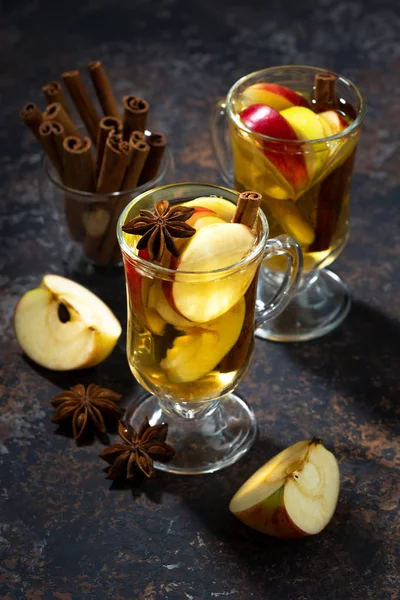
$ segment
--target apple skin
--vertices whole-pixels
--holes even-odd
[[[272,138],[276,138],[277,142],[270,142],[262,140],[263,153],[268,160],[296,190],[301,189],[307,185],[308,181],[308,173],[305,159],[300,149],[290,148],[293,152],[288,151],[288,145],[287,141],[298,141],[298,137],[292,127],[282,115],[274,109],[268,106],[261,104],[250,105],[239,114],[241,119],[248,129],[255,132]],[[278,140],[286,140],[281,142]]]
[[[269,106],[278,111],[295,106],[300,106],[309,107],[309,103],[302,95],[297,93],[291,89],[278,84],[266,83],[258,83],[250,86],[242,93],[241,99],[246,105],[257,104],[264,104]]]
[[[281,487],[267,499],[245,510],[234,514],[237,518],[250,527],[265,534],[275,537],[280,537],[286,539],[299,539],[307,536],[308,534],[298,528],[289,516],[284,505],[284,488]]]

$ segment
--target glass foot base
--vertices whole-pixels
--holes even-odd
[[[178,474],[201,474],[214,472],[224,468],[234,463],[251,447],[256,435],[256,422],[254,414],[243,400],[235,394],[231,393],[214,403],[215,409],[201,418],[196,413],[192,419],[181,417],[170,412],[164,412],[157,398],[151,395],[146,395],[129,407],[126,419],[136,428],[146,415],[151,425],[160,424],[164,422],[168,423],[168,433],[167,442],[175,448],[176,453],[172,461],[165,464],[157,462],[153,463],[156,469]]]
[[[316,273],[304,276],[297,293],[284,311],[276,317],[271,319],[256,331],[255,336],[268,340],[283,342],[291,342],[311,340],[327,334],[337,327],[345,318],[349,311],[351,303],[350,293],[345,283],[334,273],[328,270],[322,270]],[[258,299],[267,302],[279,285],[276,274],[264,269],[260,274],[257,293]]]

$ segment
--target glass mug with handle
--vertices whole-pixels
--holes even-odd
[[[348,79],[324,70],[306,66],[285,66],[265,69],[243,77],[232,86],[225,100],[217,104],[211,118],[211,135],[214,150],[224,182],[238,190],[252,189],[263,195],[262,208],[268,219],[272,236],[286,233],[296,238],[302,249],[304,260],[303,276],[296,295],[285,311],[256,331],[257,336],[278,341],[297,341],[311,339],[329,332],[345,318],[350,307],[350,295],[344,282],[334,273],[326,269],[341,253],[348,239],[350,186],[356,149],[365,112],[365,105],[357,88]],[[280,258],[265,264],[259,282],[258,297],[266,302],[279,284],[285,267]]]
[[[286,234],[270,240],[267,219],[261,210],[257,211],[255,223],[251,229],[243,223],[231,223],[239,196],[238,192],[220,186],[196,183],[179,183],[161,187],[145,192],[131,202],[122,213],[117,226],[117,234],[124,262],[128,305],[127,356],[132,374],[148,393],[139,394],[128,411],[128,421],[137,426],[146,415],[152,425],[167,421],[169,425],[169,443],[175,447],[176,453],[172,461],[156,467],[170,472],[191,474],[213,472],[231,464],[246,452],[254,440],[256,429],[255,417],[251,409],[234,391],[247,372],[254,347],[254,325],[260,325],[283,309],[293,295],[301,274],[302,256],[297,242]],[[155,260],[139,241],[141,237],[128,232],[129,224],[142,210],[151,211],[162,201],[169,204],[168,211],[176,206],[190,207],[192,216],[185,222],[196,230],[189,239],[176,239],[177,257],[166,250]],[[280,256],[286,260],[287,268],[280,289],[269,303],[256,302],[256,289],[261,260]]]

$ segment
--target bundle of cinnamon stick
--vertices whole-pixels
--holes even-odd
[[[102,264],[119,261],[120,255],[115,232],[116,224],[121,212],[133,196],[136,189],[156,178],[166,147],[166,137],[161,133],[150,133],[145,129],[150,106],[145,100],[133,95],[123,96],[121,113],[110,82],[100,61],[95,61],[88,64],[88,71],[100,106],[105,116],[101,118],[78,70],[62,73],[61,79],[85,127],[87,135],[74,123],[61,82],[55,81],[41,87],[48,104],[43,112],[33,103],[27,103],[20,113],[20,118],[31,130],[57,172],[60,180],[69,190],[65,191],[64,208],[67,225],[72,239],[83,244],[84,252],[89,259]]]

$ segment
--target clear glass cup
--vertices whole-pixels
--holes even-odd
[[[69,188],[63,184],[56,169],[45,155],[43,159],[42,175],[39,186],[40,197],[44,202],[44,220],[54,237],[54,241],[61,254],[66,274],[90,274],[95,267],[122,267],[122,259],[116,235],[116,227],[120,214],[130,201],[145,191],[172,180],[174,168],[171,152],[166,148],[157,176],[144,184],[132,190],[109,193],[92,193]]]
[[[344,282],[327,268],[341,253],[348,239],[350,194],[351,180],[356,149],[365,112],[365,105],[357,88],[347,79],[337,74],[335,83],[336,95],[341,112],[348,121],[348,126],[336,134],[309,140],[286,140],[255,133],[246,127],[239,115],[244,107],[245,92],[252,85],[274,84],[287,87],[309,98],[313,88],[315,75],[328,73],[322,69],[305,66],[285,66],[265,69],[243,77],[232,86],[225,99],[215,106],[210,122],[212,143],[221,174],[226,183],[240,191],[253,190],[263,195],[262,208],[269,220],[271,235],[289,234],[296,238],[302,249],[304,260],[303,276],[296,295],[284,312],[258,329],[256,335],[263,338],[278,341],[299,341],[319,337],[334,329],[346,316],[350,307],[350,294]],[[258,297],[266,302],[280,284],[284,267],[281,258],[264,264],[259,282]]]
[[[260,325],[285,307],[293,294],[301,274],[302,258],[297,241],[285,235],[270,240],[267,219],[260,209],[254,229],[256,242],[250,253],[238,263],[213,271],[192,272],[170,269],[148,261],[135,250],[134,241],[136,237],[123,233],[122,226],[144,209],[152,210],[155,202],[162,200],[175,204],[206,196],[223,198],[233,204],[237,203],[239,193],[219,186],[197,183],[179,183],[161,187],[145,192],[133,200],[121,214],[117,228],[125,269],[128,313],[127,336],[127,356],[131,372],[147,392],[136,398],[128,412],[128,420],[136,427],[146,415],[152,425],[167,421],[169,425],[169,442],[177,449],[173,461],[166,464],[157,464],[157,468],[176,473],[191,474],[212,472],[232,464],[246,452],[254,440],[256,429],[255,417],[251,409],[234,391],[247,372],[254,348],[254,324]],[[287,266],[280,289],[269,304],[256,303],[256,286],[261,260],[284,255]],[[187,306],[197,306],[190,320],[176,309],[183,298]]]

